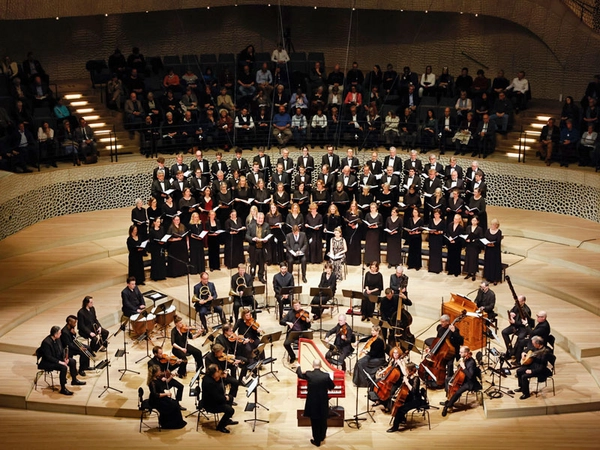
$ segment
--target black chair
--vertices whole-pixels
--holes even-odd
[[[179,55],[169,55],[163,57],[163,65],[166,67],[170,67],[177,66],[181,64],[181,61]]]
[[[40,352],[40,348],[38,348],[35,353],[36,359],[36,365],[38,369],[34,379],[34,389],[37,390],[38,381],[43,375],[45,384],[52,389],[52,392],[59,389],[55,387],[54,380],[54,374],[55,370],[40,369],[39,364],[42,356]],[[52,380],[48,384],[47,378],[48,374]]]
[[[548,380],[552,381],[552,388],[553,396],[556,396],[555,389],[555,384],[554,379],[555,369],[556,357],[552,352],[548,358],[548,366],[543,374],[539,375],[537,378],[535,394],[537,398],[539,394],[539,387],[540,383],[544,383],[545,387],[549,386],[548,385]]]
[[[145,418],[149,419],[153,412],[156,414],[158,423],[158,428],[161,432],[160,415],[159,411],[151,406],[149,399],[144,399],[144,391],[143,387],[138,387],[138,409],[140,412],[140,423],[139,432],[141,433],[142,429],[142,425],[148,428],[153,428],[146,424],[144,420]]]
[[[408,418],[408,413],[410,413],[410,422],[407,421],[407,427],[411,430],[416,427],[414,425],[414,415],[417,414],[427,421],[428,427],[431,431],[430,415],[429,411],[430,405],[427,394],[427,390],[425,388],[421,388],[421,402],[418,407],[408,411],[407,416]]]

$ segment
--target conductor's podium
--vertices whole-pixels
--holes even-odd
[[[313,370],[313,361],[317,360],[321,360],[321,370],[332,375],[334,383],[334,388],[328,392],[330,398],[341,398],[345,397],[345,375],[343,370],[337,369],[328,362],[316,346],[312,340],[300,338],[298,345],[298,359],[302,372]],[[330,407],[328,421],[328,427],[344,427],[344,408],[340,406]],[[297,398],[306,398],[307,394],[307,381],[302,379],[298,379],[297,390]],[[304,410],[297,410],[297,420],[298,426],[310,426],[310,419],[303,416]]]

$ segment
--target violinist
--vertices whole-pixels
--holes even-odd
[[[283,261],[279,264],[280,268],[280,272],[274,275],[273,280],[273,288],[278,305],[279,311],[279,319],[282,320],[284,307],[285,304],[290,304],[293,299],[293,295],[289,294],[281,294],[281,289],[288,287],[295,287],[293,274],[288,272],[288,266],[287,262]]]
[[[204,328],[204,333],[205,335],[208,328],[206,319],[206,315],[209,314],[211,307],[219,316],[223,325],[226,321],[222,306],[212,306],[212,301],[218,297],[214,283],[209,281],[209,274],[206,272],[200,272],[200,283],[196,284],[193,289],[195,302],[194,303],[194,309],[198,312],[202,324]]]
[[[77,318],[73,315],[69,315],[66,319],[66,325],[62,328],[60,339],[64,349],[68,348],[70,357],[73,357],[79,354],[79,369],[78,374],[81,376],[86,376],[85,370],[92,370],[95,368],[90,368],[90,359],[88,355],[91,355],[89,347],[85,344],[81,343],[79,346],[74,342],[77,338],[75,329],[77,322]]]
[[[211,348],[211,352],[208,353],[206,357],[206,362],[207,366],[216,365],[222,372],[221,381],[226,385],[230,385],[229,395],[234,399],[237,395],[238,389],[240,383],[236,377],[237,368],[242,362],[235,354],[225,353],[225,348],[220,344],[213,344]]]
[[[517,342],[524,340],[528,332],[528,322],[531,317],[531,311],[526,302],[526,298],[523,294],[517,297],[517,302],[509,312],[508,318],[509,322],[509,326],[502,330],[502,334],[507,351],[506,353],[507,357],[511,356],[516,357],[520,355],[515,355],[511,343],[511,335],[517,335]],[[521,317],[520,311],[522,311],[525,317]]]
[[[241,354],[247,358],[250,363],[253,363],[252,352],[260,345],[260,335],[262,331],[259,324],[252,316],[250,309],[244,308],[241,312],[241,318],[237,320],[232,330],[240,337],[240,341],[238,345],[238,349],[241,349]]]
[[[162,347],[158,346],[154,346],[152,350],[153,356],[148,362],[148,370],[153,366],[159,366],[164,375],[162,377],[167,386],[167,389],[174,388],[176,392],[176,401],[180,403],[183,397],[184,387],[181,383],[174,378],[172,372],[179,367],[182,362],[182,360],[178,358],[172,357],[163,353]],[[186,407],[180,406],[180,411],[185,411]]]
[[[308,330],[310,327],[310,320],[311,322],[310,314],[302,309],[300,302],[297,298],[292,301],[292,309],[284,316],[280,322],[282,326],[288,325],[286,340],[284,342],[284,346],[290,358],[290,364],[294,364],[296,361],[296,355],[292,347],[292,343],[298,340],[298,334],[292,332],[300,332]]]
[[[337,284],[337,280],[336,276],[333,272],[333,266],[331,262],[327,261],[324,265],[324,269],[318,287],[321,288],[330,288],[333,295],[335,295]],[[318,295],[313,297],[311,304],[311,311],[313,315],[313,320],[318,320],[322,314],[323,309],[325,309],[318,305],[325,305],[332,298],[328,296],[320,296]]]
[[[464,339],[461,335],[459,329],[452,324],[449,316],[445,314],[440,317],[440,322],[437,327],[437,336],[425,340],[425,347],[431,348],[434,340],[437,338],[442,338],[449,329],[449,333],[446,339],[450,341],[450,343],[455,349],[460,347],[463,343]],[[454,372],[454,357],[447,361],[446,370],[446,379],[451,378]],[[455,358],[458,359],[460,355],[456,354]]]
[[[417,374],[417,366],[413,363],[408,363],[406,366],[406,375],[402,382],[400,392],[395,395],[401,398],[397,398],[394,406],[397,406],[392,427],[387,430],[387,432],[395,432],[399,430],[400,424],[406,423],[406,413],[412,409],[419,407],[421,403],[420,386],[420,380]],[[402,398],[404,398],[404,403],[400,406]]]
[[[210,364],[207,369],[207,372],[202,381],[202,403],[207,412],[216,413],[223,413],[217,426],[217,430],[223,433],[231,433],[226,427],[228,425],[234,425],[239,422],[230,420],[235,412],[232,406],[234,404],[232,395],[225,394],[224,384],[221,380],[223,376],[222,371],[217,364]]]
[[[379,367],[385,364],[385,344],[381,335],[381,327],[374,325],[371,330],[371,336],[366,342],[362,350],[359,354],[359,358],[354,369],[353,378],[354,384],[358,387],[369,387],[369,380],[363,371],[366,371],[373,378],[374,378]]]
[[[341,313],[338,317],[338,324],[326,333],[325,339],[332,342],[333,348],[330,348],[326,355],[326,359],[331,363],[336,364],[340,364],[343,371],[346,371],[346,365],[345,360],[353,351],[352,344],[354,340],[353,332],[350,326],[346,322],[346,315]],[[335,354],[337,357],[337,362],[332,358]]]
[[[456,402],[465,391],[476,391],[482,388],[478,380],[480,376],[480,371],[477,367],[476,363],[472,356],[471,350],[466,346],[461,346],[459,354],[461,359],[459,361],[459,368],[464,374],[464,380],[458,389],[454,391],[454,392],[446,403],[442,411],[443,418],[447,415],[448,409],[452,408]],[[448,385],[448,391],[449,393],[453,392],[452,386]]]
[[[187,369],[188,355],[193,355],[196,365],[196,372],[203,367],[203,356],[201,350],[189,344],[189,340],[201,336],[202,332],[202,328],[195,329],[186,327],[181,316],[175,316],[174,320],[175,326],[171,332],[172,353],[178,358],[182,360],[182,362],[178,369],[178,374],[182,379],[187,375]]]
[[[186,423],[183,419],[178,401],[171,398],[172,394],[169,389],[167,384],[165,375],[159,366],[151,365],[148,372],[148,379],[147,383],[150,390],[150,405],[159,411],[159,422],[162,428],[167,429],[180,429],[185,427]]]

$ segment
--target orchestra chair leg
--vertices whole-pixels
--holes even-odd
[[[49,387],[54,391],[59,390],[55,387],[54,380],[54,371],[39,369],[36,373],[34,380],[34,389],[37,390],[37,388],[39,380],[42,376],[43,374],[44,382],[46,383],[47,387]],[[49,374],[51,379],[50,383],[48,383],[47,378]]]
[[[411,430],[416,427],[412,426],[414,423],[414,417],[415,413],[422,416],[423,419],[427,421],[428,427],[430,431],[431,429],[430,416],[428,406],[427,407],[423,407],[412,409],[410,412],[410,422],[411,426],[407,428]],[[409,422],[407,420],[407,426]]]
[[[535,396],[538,397],[540,390],[539,385],[540,387],[540,383],[544,383],[544,387],[547,388],[548,386],[548,381],[551,381],[552,387],[553,396],[555,396],[555,385],[554,378],[555,377],[551,376],[544,379],[546,380],[538,378],[536,379],[536,383]]]
[[[142,433],[142,426],[145,426],[147,428],[153,428],[144,421],[145,418],[149,419],[154,412],[157,417],[158,426],[158,430],[162,431],[160,423],[160,414],[158,410],[151,407],[149,399],[143,399],[144,391],[141,386],[138,390],[138,409],[140,412],[140,421],[139,432]]]
[[[469,395],[473,395],[473,393],[476,397],[477,405],[482,406],[483,404],[483,392],[480,390],[476,391],[467,391],[465,395],[465,405],[469,405]]]

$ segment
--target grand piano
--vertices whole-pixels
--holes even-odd
[[[321,370],[329,374],[333,374],[334,388],[328,392],[330,398],[345,398],[345,374],[343,370],[334,368],[325,358],[321,352],[316,346],[313,340],[300,338],[298,344],[298,359],[302,372],[313,370],[313,360],[321,360]],[[344,409],[340,406],[331,407],[328,422],[328,426],[333,427],[343,427],[344,421]],[[307,394],[307,381],[302,379],[298,378],[297,383],[297,398],[306,398]],[[297,410],[298,426],[310,426],[310,419],[303,417],[303,410]]]

